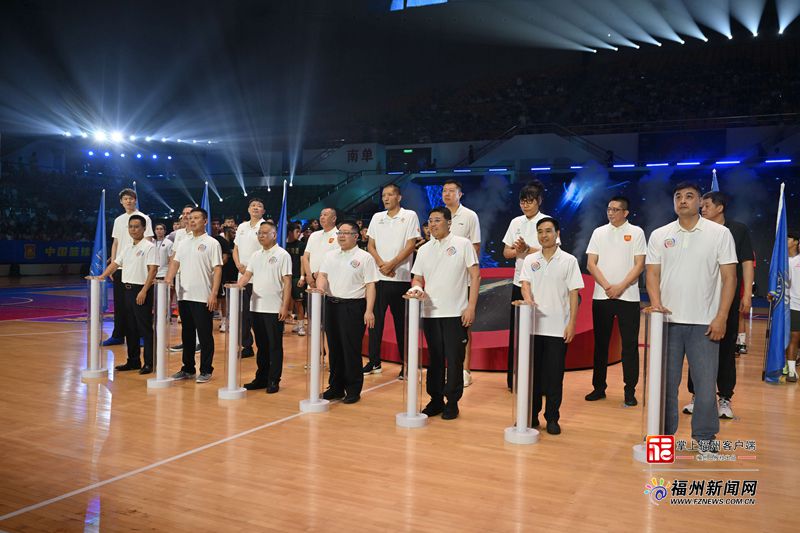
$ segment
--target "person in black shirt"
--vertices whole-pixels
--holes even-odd
[[[717,381],[718,395],[718,414],[720,418],[733,419],[731,400],[736,382],[736,372],[735,359],[737,350],[736,343],[740,314],[749,313],[752,303],[751,289],[754,277],[754,253],[748,229],[745,225],[725,218],[725,209],[729,199],[717,190],[703,195],[702,204],[702,215],[705,219],[723,225],[729,229],[734,240],[738,260],[737,267],[737,287],[728,315],[725,334],[719,344],[719,361]],[[684,407],[683,412],[690,415],[693,411],[694,396],[692,402]],[[687,381],[690,393],[695,394],[690,372]]]
[[[294,310],[296,317],[296,323],[292,331],[303,337],[306,333],[304,325],[304,312],[306,283],[301,260],[306,248],[306,241],[300,239],[301,233],[301,228],[300,224],[294,223],[288,226],[287,233],[287,237],[285,249],[290,254],[292,262],[292,295]]]
[[[221,247],[223,261],[222,272],[222,278],[218,299],[220,302],[219,309],[225,312],[225,284],[237,283],[238,271],[232,258],[233,244],[236,228],[222,226],[223,235],[212,235],[219,243]],[[227,328],[227,316],[222,315],[219,331],[225,332]]]

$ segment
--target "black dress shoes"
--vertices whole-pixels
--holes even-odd
[[[126,364],[120,365],[115,366],[115,370],[118,371],[127,371],[138,370],[142,367],[140,365],[136,365],[129,362],[127,362]]]
[[[153,372],[153,370],[152,366],[148,365],[144,365],[139,371],[139,374],[143,375],[145,374],[149,374]]]
[[[267,385],[266,389],[266,393],[269,394],[273,394],[278,392],[279,390],[279,384],[276,382],[272,382]]]

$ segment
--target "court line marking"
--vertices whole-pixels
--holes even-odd
[[[68,330],[52,332],[28,333],[1,334],[0,333],[0,337],[21,336],[33,336],[53,334],[72,333],[81,332],[85,333],[86,331],[84,328],[79,330]]]
[[[256,432],[308,414],[302,411],[278,420],[273,421],[189,450],[167,458],[113,477],[63,494],[22,508],[0,516],[0,522],[75,496],[136,475],[145,472],[152,470],[158,467],[198,453],[219,445],[229,442]],[[362,394],[370,392],[401,381],[395,379],[372,387],[362,391]]]

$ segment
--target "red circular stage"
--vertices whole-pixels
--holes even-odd
[[[508,334],[508,324],[513,268],[481,268],[481,294],[472,333],[471,362],[471,370],[484,370],[505,371],[507,367]],[[585,288],[580,291],[581,303],[579,309],[576,335],[567,352],[566,370],[574,370],[592,368],[594,346],[592,320],[592,298],[594,287],[594,280],[591,276],[583,275]],[[381,350],[383,360],[400,363],[401,359],[397,346],[391,311],[387,310]],[[621,356],[621,346],[618,328],[613,328],[609,351],[609,363],[619,363]],[[423,364],[427,364],[427,347],[423,336],[423,342],[421,347]],[[365,335],[361,352],[366,356],[368,352],[368,339]]]

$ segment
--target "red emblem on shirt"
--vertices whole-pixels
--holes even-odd
[[[628,234],[626,235],[624,235],[624,241],[629,242],[632,240],[632,236]]]

